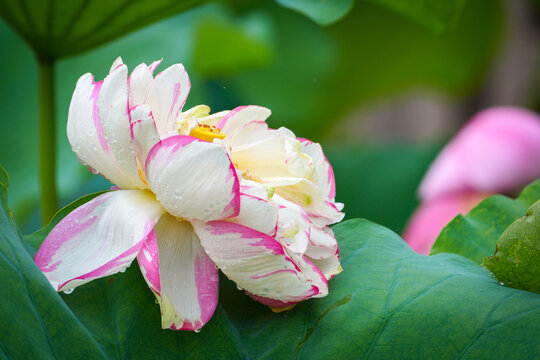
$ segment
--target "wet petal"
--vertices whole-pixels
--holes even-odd
[[[216,307],[218,299],[218,271],[212,261],[206,254],[201,246],[198,238],[189,222],[179,220],[166,213],[160,220],[148,238],[138,257],[138,261],[144,277],[160,303],[162,316],[162,327],[177,330],[197,330],[209,321]]]
[[[282,246],[272,237],[244,226],[224,221],[213,221],[205,223],[197,221],[192,222],[206,252],[218,267],[240,287],[255,295],[287,302],[297,302],[315,296],[324,296],[327,292],[326,280],[323,274],[308,261],[298,264],[286,254]],[[305,264],[308,268],[302,269]]]
[[[78,81],[70,106],[67,128],[68,139],[78,157],[84,164],[101,173],[112,182],[122,188],[145,188],[144,184],[139,177],[133,145],[131,141],[129,122],[127,111],[127,67],[121,64],[101,82],[95,83],[91,74],[85,74]]]
[[[152,86],[154,79],[152,75],[152,72],[146,64],[142,63],[135,68],[130,75],[128,80],[129,84],[129,104],[130,108],[140,105],[144,104],[147,100],[150,89]]]
[[[241,194],[240,199],[240,213],[235,217],[227,220],[264,233],[273,237],[276,234],[278,221],[278,206],[261,198],[245,194]]]
[[[143,241],[164,211],[160,205],[148,192],[135,190],[120,190],[106,193],[79,207],[62,219],[49,234],[38,251],[35,258],[36,263],[56,290],[69,290],[94,279],[112,274],[126,268],[137,255],[143,244]]]
[[[155,122],[153,118],[151,108],[147,105],[140,105],[135,107],[130,111],[132,139],[137,156],[142,167],[145,164],[147,156],[152,147],[156,145],[160,141]]]
[[[181,110],[186,100],[190,90],[190,80],[182,64],[175,64],[158,74],[155,78],[151,88],[146,102],[152,109],[154,117],[160,137],[163,138],[175,134],[177,130],[176,119],[178,114]]]
[[[211,220],[221,219],[238,215],[240,207],[239,181],[235,170],[224,148],[220,145],[207,142],[189,136],[177,135],[165,139],[152,148],[148,156],[145,167],[148,184],[160,202],[172,215],[188,219]]]

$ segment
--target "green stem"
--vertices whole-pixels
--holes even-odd
[[[56,171],[56,156],[55,147],[56,143],[55,130],[55,115],[54,72],[54,60],[44,59],[38,57],[39,77],[39,106],[40,110],[39,129],[39,167],[40,189],[41,213],[42,224],[45,225],[52,219],[57,210]]]

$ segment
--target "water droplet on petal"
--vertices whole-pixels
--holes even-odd
[[[200,327],[199,329],[195,329],[194,332],[196,333],[200,333],[201,329]]]
[[[74,290],[74,288],[69,288],[71,289],[67,289],[63,291],[65,294],[71,294]]]

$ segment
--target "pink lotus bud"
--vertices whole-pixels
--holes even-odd
[[[420,196],[423,201],[431,200],[437,197],[451,193],[474,192],[486,192],[490,193],[511,192],[520,188],[540,176],[540,117],[536,114],[524,109],[508,107],[495,107],[483,111],[476,115],[441,152],[428,171],[419,189]]]
[[[460,194],[453,194],[439,197],[431,201],[425,202],[420,205],[410,219],[407,227],[402,236],[405,240],[414,251],[421,254],[428,255],[438,235],[445,225],[454,218],[457,214],[466,214],[489,194],[477,193],[462,193]]]
[[[404,233],[404,238],[414,251],[424,254],[428,254],[439,233],[446,224],[459,213],[465,214],[484,198],[493,193],[514,193],[527,184],[540,176],[540,117],[531,111],[509,107],[495,107],[483,111],[476,115],[441,152],[432,164],[420,186],[419,193],[423,202],[413,215]]]

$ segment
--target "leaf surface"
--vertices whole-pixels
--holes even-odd
[[[339,20],[347,14],[353,6],[354,2],[353,0],[276,0],[276,2],[283,6],[299,12],[310,18],[320,25],[329,25],[334,23]]]
[[[431,254],[445,253],[445,252],[458,254],[468,258],[476,263],[480,264],[484,258],[493,254],[497,241],[504,231],[516,220],[525,215],[528,208],[540,198],[540,179],[526,187],[517,199],[513,199],[500,195],[491,196],[480,203],[466,215],[458,215],[443,228],[432,248]]]
[[[198,333],[160,330],[160,313],[154,297],[146,285],[135,263],[125,272],[83,285],[69,295],[58,296],[47,283],[21,244],[21,237],[8,214],[6,199],[7,177],[2,173],[0,225],[3,231],[0,246],[1,287],[9,294],[8,300],[0,303],[0,322],[11,326],[1,328],[1,350],[9,358],[20,359],[39,353],[44,358],[89,358],[181,358],[194,359],[208,357],[220,359],[327,359],[339,354],[343,358],[394,358],[398,357],[451,359],[460,358],[534,358],[540,356],[540,344],[536,339],[540,326],[540,295],[500,286],[485,269],[458,255],[442,254],[428,257],[414,253],[396,234],[383,227],[362,219],[350,220],[334,226],[341,248],[341,256],[344,272],[330,282],[330,296],[302,302],[290,311],[276,314],[239,291],[233,283],[222,276],[220,286],[220,301],[212,320]],[[514,349],[518,342],[520,346],[519,352]]]
[[[40,0],[3,0],[0,4],[0,16],[18,32],[34,49],[42,57],[54,59],[82,52],[156,21],[188,9],[205,1],[203,0],[72,0],[68,1]]]
[[[510,287],[540,293],[540,201],[537,201],[530,207],[525,216],[512,223],[503,233],[497,242],[496,247],[495,254],[484,259],[483,265],[502,283]]]

